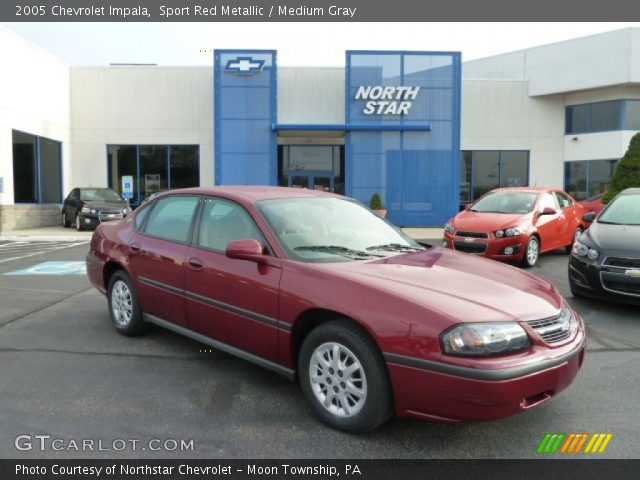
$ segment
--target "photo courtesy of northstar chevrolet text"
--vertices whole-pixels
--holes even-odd
[[[0,12],[0,243],[0,478],[74,478],[79,476],[135,478],[293,476],[422,477],[436,465],[454,480],[474,468],[501,479],[500,464],[546,475],[600,476],[606,465],[616,465],[622,479],[639,465],[638,374],[635,362],[640,339],[640,23],[568,22],[562,6],[554,23],[527,23],[515,13],[506,23],[446,23],[451,5],[436,7],[431,19],[419,4],[383,15],[378,2],[335,5],[189,3],[123,5],[115,0],[97,6],[66,0]]]

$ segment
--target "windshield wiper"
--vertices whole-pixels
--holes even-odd
[[[368,252],[350,249],[342,246],[334,245],[317,245],[313,246],[303,246],[295,247],[294,250],[299,251],[306,251],[326,253],[334,254],[357,259],[362,259],[374,257],[383,257],[383,255],[376,255]]]
[[[380,251],[401,252],[412,252],[425,250],[423,248],[415,247],[410,246],[397,243],[389,243],[385,244],[368,247],[365,249],[368,251],[376,250]]]
[[[597,222],[598,223],[604,224],[617,225],[625,225],[625,224],[617,222],[606,221],[598,219]]]

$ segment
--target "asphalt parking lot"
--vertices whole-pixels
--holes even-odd
[[[572,298],[566,279],[567,256],[558,252],[543,257],[534,272],[551,280],[584,317],[588,328],[588,352],[582,372],[572,386],[551,401],[522,414],[496,422],[447,425],[411,420],[393,420],[368,436],[354,436],[331,430],[318,422],[305,405],[298,386],[277,375],[219,352],[201,353],[202,345],[155,327],[144,337],[132,339],[117,334],[110,324],[105,299],[91,287],[78,262],[83,262],[88,243],[44,248],[37,244],[21,249],[19,255],[0,257],[0,457],[9,458],[227,457],[276,458],[533,458],[541,438],[548,432],[611,432],[614,436],[602,458],[640,458],[640,416],[637,409],[640,390],[640,316],[638,308]],[[17,450],[13,443],[19,434],[45,434],[64,439],[101,439],[110,447],[114,439],[164,439],[193,440],[193,451],[87,451]]]

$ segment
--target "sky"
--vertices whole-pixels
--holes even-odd
[[[461,51],[465,61],[569,39],[629,27],[640,27],[640,23],[367,23],[166,23],[1,23],[6,27],[56,55],[71,65],[108,65],[112,63],[150,63],[162,65],[212,65],[212,49],[219,48],[278,49],[278,65],[283,66],[345,66],[345,50],[432,50]]]

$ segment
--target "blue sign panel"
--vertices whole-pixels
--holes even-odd
[[[277,137],[270,127],[277,121],[277,104],[276,100],[277,88],[276,52],[263,50],[250,51],[244,50],[215,50],[215,132],[215,180],[217,185],[275,185],[277,181]]]
[[[391,221],[400,226],[441,226],[457,212],[459,203],[460,126],[461,80],[460,54],[455,52],[391,52],[347,51],[346,99],[346,124],[368,128],[354,129],[347,133],[346,154],[347,194],[367,204],[375,192],[381,195]]]

